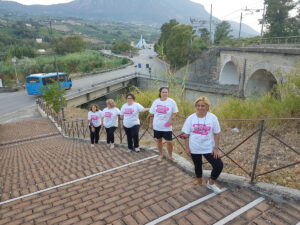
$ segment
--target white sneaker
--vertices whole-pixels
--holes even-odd
[[[94,144],[91,144],[91,147],[94,147]]]
[[[115,145],[114,147],[114,144],[110,144],[110,149],[114,149]]]
[[[127,152],[131,152],[129,153],[133,152],[131,149],[127,149],[126,153]]]
[[[140,152],[140,148],[138,147],[136,148],[135,149],[136,152]]]
[[[209,179],[207,182],[207,188],[211,190],[216,194],[217,194],[222,192],[223,191],[219,188],[214,184],[211,185],[209,182]]]

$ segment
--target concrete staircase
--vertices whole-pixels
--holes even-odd
[[[54,132],[52,123],[48,119],[29,120],[33,130],[27,129],[29,121],[25,121],[1,128],[6,135],[1,133],[0,160],[0,224],[146,224],[260,224],[297,224],[300,220],[300,202],[286,201],[278,203],[269,200],[245,188],[224,187],[223,192],[217,195],[213,194],[210,190],[203,186],[192,184],[193,178],[184,172],[176,165],[166,160],[159,162],[154,152],[143,151],[139,153],[126,153],[124,148],[117,147],[112,150],[103,144],[99,144],[92,148],[89,143],[64,138]],[[18,128],[24,127],[23,132],[13,132]],[[50,127],[47,133],[45,127]]]

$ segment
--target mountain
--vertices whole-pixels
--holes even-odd
[[[181,23],[190,24],[190,17],[196,17],[208,20],[209,18],[209,14],[201,4],[195,3],[188,0],[76,0],[70,3],[50,5],[49,6],[35,5],[27,6],[14,2],[0,0],[0,12],[7,14],[16,13],[31,16],[71,17],[77,17],[87,19],[106,21],[114,21],[157,26],[174,18]],[[244,24],[242,34],[243,37],[253,36],[257,35],[257,32],[248,26]],[[237,34],[238,23],[232,22],[231,23],[234,30],[233,34]],[[214,21],[219,21],[215,17]]]

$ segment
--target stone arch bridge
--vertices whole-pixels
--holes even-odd
[[[300,76],[300,48],[271,48],[249,47],[245,48],[237,47],[224,47],[220,49],[220,56],[218,62],[217,79],[220,85],[231,85],[238,86],[240,96],[260,96],[272,89],[275,84],[283,83],[287,80],[288,74],[296,73]]]

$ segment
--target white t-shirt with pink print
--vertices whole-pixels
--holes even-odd
[[[212,151],[214,147],[214,134],[217,134],[221,132],[220,126],[217,117],[213,114],[209,112],[207,112],[206,116],[203,118],[198,117],[196,113],[193,114],[188,117],[185,122],[182,129],[182,133],[189,134],[189,147],[192,154],[205,154],[212,153]]]
[[[103,120],[103,124],[105,128],[118,127],[118,115],[120,114],[120,110],[118,108],[114,107],[115,108],[107,108],[103,109],[102,114]]]
[[[172,126],[168,126],[168,122],[171,118],[173,113],[177,113],[178,111],[177,105],[175,101],[173,99],[169,98],[165,99],[167,100],[161,101],[161,99],[156,99],[153,103],[149,111],[152,114],[154,114],[153,125],[153,129],[157,131],[172,131]]]
[[[123,124],[126,128],[130,128],[136,125],[139,125],[140,123],[139,116],[139,112],[141,112],[144,108],[143,106],[138,103],[134,102],[132,105],[128,105],[128,103],[126,103],[122,106],[121,110],[120,115],[124,116],[123,120]]]
[[[100,119],[102,115],[102,111],[100,110],[98,111],[95,112],[95,113],[91,111],[88,112],[88,120],[92,120],[90,121],[92,122],[94,127],[99,127],[101,125],[101,121]]]

